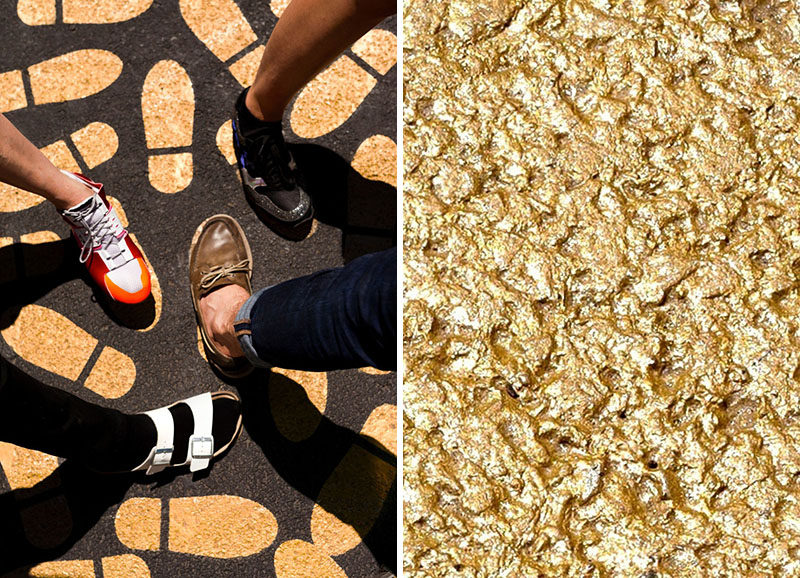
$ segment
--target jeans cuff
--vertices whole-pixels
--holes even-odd
[[[260,290],[253,294],[242,306],[239,310],[234,321],[234,327],[237,337],[246,357],[254,367],[268,368],[273,366],[261,359],[260,359],[253,345],[252,334],[251,313],[257,301],[263,293],[269,289],[269,287]]]

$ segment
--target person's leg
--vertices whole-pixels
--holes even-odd
[[[232,356],[240,356],[244,353],[254,365],[313,371],[321,371],[369,366],[387,370],[396,368],[396,281],[397,253],[395,248],[361,257],[341,268],[325,270],[263,289],[249,298],[240,286],[228,285],[209,294],[200,301],[207,332],[219,349]]]
[[[91,404],[67,392],[45,385],[11,365],[0,361],[4,382],[0,388],[0,440],[80,462],[95,469],[113,471],[133,468],[145,459],[155,440],[155,428],[150,419],[143,415],[126,415],[118,411]],[[141,444],[136,443],[137,437],[143,440]]]
[[[254,82],[247,94],[246,105],[251,114],[261,121],[281,121],[286,107],[293,96],[321,70],[330,63],[342,52],[382,20],[396,11],[396,2],[387,0],[292,0],[280,18],[268,41]]]
[[[112,299],[126,303],[138,303],[150,296],[151,280],[144,259],[139,249],[127,234],[115,211],[107,200],[102,186],[83,177],[59,170],[25,137],[13,125],[6,117],[0,114],[0,181],[44,197],[53,204],[70,226],[81,251],[80,261],[86,264],[90,274],[100,289],[106,292]]]
[[[81,183],[67,176],[52,164],[27,138],[22,135],[6,117],[0,114],[0,181],[44,197],[61,211],[78,205],[93,195],[93,191]]]
[[[313,215],[312,201],[303,187],[302,178],[284,141],[281,122],[284,110],[293,96],[340,53],[384,18],[396,10],[395,2],[386,0],[293,0],[282,15],[268,41],[253,85],[241,94],[236,102],[233,123],[233,142],[245,194],[260,213],[285,224],[296,226],[311,219]]]
[[[13,366],[0,359],[0,440],[31,449],[78,461],[85,466],[100,472],[128,471],[138,466],[146,459],[157,440],[156,428],[151,418],[144,414],[128,414],[87,402],[74,395],[42,383]],[[189,434],[195,429],[191,410],[184,403],[169,408],[175,427],[174,451],[171,463],[181,463],[187,458]],[[231,438],[240,415],[239,403],[230,399],[220,399],[213,402],[214,419],[212,433],[215,439],[225,441]]]

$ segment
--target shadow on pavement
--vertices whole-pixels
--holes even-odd
[[[367,253],[385,250],[395,245],[397,222],[397,188],[384,182],[366,179],[353,169],[347,161],[329,149],[315,144],[289,144],[290,149],[304,178],[306,191],[313,200],[316,220],[339,229],[343,231],[343,254],[345,263]],[[250,203],[251,207],[262,222],[279,235],[287,239],[297,241],[305,239],[311,232],[312,220],[293,227],[277,221]]]
[[[237,388],[242,401],[244,427],[253,441],[259,445],[273,467],[284,480],[346,526],[355,530],[381,566],[396,573],[396,507],[397,501],[396,456],[373,439],[336,424],[318,411],[299,384],[280,374],[258,370],[246,379],[230,383]],[[273,416],[270,388],[279,389],[281,396],[291,397],[291,409],[281,402],[282,420],[316,421],[319,425],[307,439],[295,442],[288,439],[279,430]],[[337,539],[347,540],[339,531],[346,528],[334,520],[328,520],[319,527],[324,535],[326,522]]]
[[[17,569],[21,575],[27,575],[24,571],[37,564],[63,555],[89,531],[93,528],[110,506],[119,503],[132,483],[133,476],[102,475],[93,473],[77,465],[65,462],[49,476],[30,488],[18,489],[0,495],[0,576]]]
[[[94,299],[112,321],[124,327],[135,329],[147,328],[153,321],[156,314],[155,301],[152,294],[140,304],[130,305],[115,302],[99,290],[91,278],[85,266],[79,262],[79,255],[76,244],[70,238],[37,244],[17,243],[0,248],[0,290],[3,296],[2,306],[3,312],[0,318],[0,329],[5,329],[14,323],[22,307],[37,301],[55,288],[69,281],[80,278],[92,289]]]

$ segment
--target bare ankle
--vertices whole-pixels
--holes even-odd
[[[94,194],[90,188],[63,173],[59,172],[58,181],[56,187],[58,191],[58,196],[52,198],[51,201],[57,210],[62,211],[72,208],[78,205]]]
[[[262,97],[251,86],[246,95],[245,102],[245,106],[250,113],[257,119],[263,122],[281,122],[283,118],[284,106],[268,106],[266,103],[270,102],[270,99]]]

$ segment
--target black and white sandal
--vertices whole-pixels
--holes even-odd
[[[241,400],[234,394],[225,390],[214,393],[205,393],[177,402],[165,407],[145,412],[154,422],[157,432],[156,444],[144,462],[131,471],[139,471],[146,470],[146,475],[154,475],[169,467],[178,467],[189,465],[191,473],[207,468],[212,460],[225,452],[237,440],[242,428],[242,418],[240,413],[232,438],[225,440],[214,440],[212,433],[213,415],[213,400],[227,397],[238,402]],[[186,460],[181,463],[170,464],[173,455],[175,428],[172,414],[168,409],[182,403],[191,409],[194,422],[194,430],[189,439]]]

